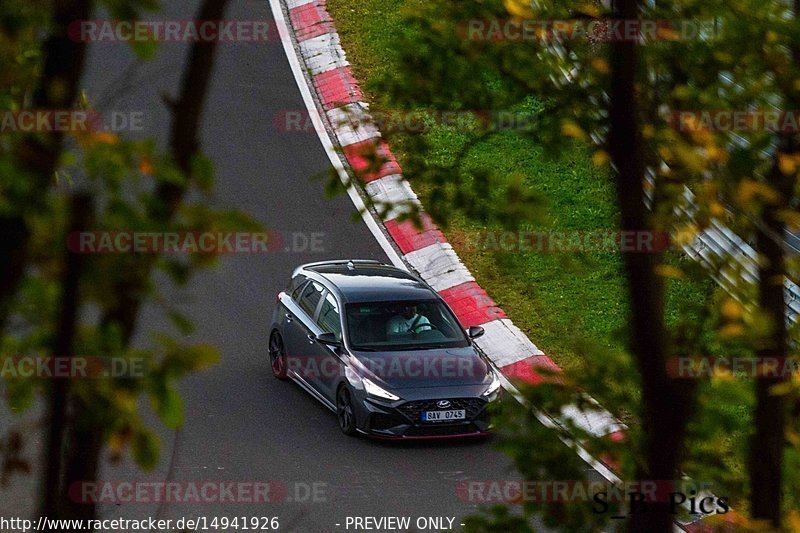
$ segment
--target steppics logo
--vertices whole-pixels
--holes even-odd
[[[328,483],[321,481],[302,481],[284,482],[276,480],[193,480],[171,481],[139,480],[76,481],[69,488],[68,494],[71,501],[80,504],[151,504],[155,503],[214,504],[226,503],[259,504],[290,502],[320,503],[328,500]]]
[[[108,43],[119,42],[202,42],[233,43],[260,43],[280,40],[276,24],[266,20],[110,20],[95,19],[97,20],[75,20],[68,27],[69,38],[76,42]]]
[[[143,131],[145,127],[145,115],[144,111],[128,110],[115,110],[108,112],[100,112],[91,110],[71,109],[54,110],[32,109],[8,110],[0,112],[0,133],[50,133],[54,132],[82,134],[95,133],[116,133],[126,131]]]
[[[81,231],[69,233],[67,247],[72,253],[83,254],[201,254],[212,255],[270,253],[319,253],[325,251],[325,232],[292,232],[280,231],[258,232],[208,231],[164,232],[122,231]]]

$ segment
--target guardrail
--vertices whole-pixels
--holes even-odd
[[[757,253],[749,244],[728,228],[715,219],[711,222],[710,226],[696,236],[692,242],[681,247],[687,255],[707,267],[712,278],[732,296],[737,297],[736,285],[738,281],[734,275],[738,274],[745,282],[753,284],[758,283],[758,272]],[[796,322],[800,313],[800,286],[787,278],[784,282],[786,307],[785,316],[789,324]],[[687,187],[684,191],[684,204],[676,207],[676,212],[693,221],[696,210],[694,194]],[[651,193],[653,187],[649,187],[645,201],[649,207],[652,200]],[[720,265],[734,265],[734,268],[720,268]],[[788,233],[787,238],[797,238]],[[795,248],[790,244],[786,243],[787,247]],[[652,177],[648,176],[648,181],[652,182]]]

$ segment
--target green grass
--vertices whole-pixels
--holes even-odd
[[[632,368],[633,362],[623,356],[605,370],[599,357],[608,354],[610,359],[625,351],[628,314],[623,259],[619,253],[497,253],[466,248],[459,237],[485,229],[482,225],[459,215],[450,216],[443,231],[477,280],[533,342],[566,371],[598,368],[598,379],[581,380],[581,385],[626,423],[637,424],[636,417],[623,398],[638,396],[632,381],[619,378],[613,369]],[[514,132],[504,132],[473,148],[462,164],[464,169],[492,169],[498,176],[521,176],[526,190],[536,192],[544,201],[546,215],[542,224],[523,229],[591,231],[616,229],[618,220],[613,184],[607,171],[595,168],[585,148],[574,145],[554,160],[530,139]],[[370,83],[402,69],[392,63],[398,35],[402,32],[400,8],[424,4],[419,0],[328,0],[328,4],[354,72],[365,88],[373,109],[381,110],[381,95],[369,93]],[[718,410],[697,421],[703,432],[697,443],[714,442],[709,454],[719,453],[730,471],[742,477],[749,428],[746,404],[753,402],[748,383],[738,383],[725,390],[733,399],[717,401],[721,396],[709,382],[701,383],[703,398]],[[668,325],[698,324],[697,305],[706,303],[718,289],[707,277],[704,281],[668,280],[665,313]],[[449,164],[469,137],[462,132],[438,126],[424,134],[435,148],[425,156],[428,164]],[[708,462],[701,456],[685,470],[699,479],[706,479]],[[425,205],[429,205],[430,185],[406,175]],[[393,151],[403,166],[407,147],[401,135],[390,140]],[[665,262],[674,266],[690,265],[693,261],[677,251],[665,254]],[[734,504],[741,507],[744,502],[739,496]],[[719,419],[728,420],[720,426]],[[699,279],[695,269],[693,279]]]
[[[457,236],[481,230],[482,226],[461,216],[455,216],[446,222],[445,233],[478,281],[521,329],[554,361],[567,370],[578,368],[585,359],[578,342],[587,339],[605,348],[623,349],[627,297],[621,255],[613,253],[503,253],[480,251],[459,246]],[[607,172],[595,168],[585,150],[577,146],[567,150],[556,159],[546,156],[534,142],[514,132],[504,132],[473,148],[463,164],[466,169],[490,168],[499,176],[522,176],[524,186],[544,197],[547,222],[534,229],[589,231],[615,229],[617,215],[612,184]],[[401,28],[401,7],[422,3],[417,0],[329,0],[328,4],[355,75],[363,85],[397,69],[392,51]],[[711,289],[711,284],[670,283],[667,298],[667,317],[670,322],[678,319],[680,302],[704,300]],[[451,129],[437,127],[426,134],[436,147],[428,157],[432,163],[447,161],[463,146],[464,135]],[[408,176],[424,204],[429,191]],[[393,140],[392,147],[402,166],[405,146]],[[674,263],[686,260],[674,255],[669,261]],[[374,109],[378,99],[367,93]]]

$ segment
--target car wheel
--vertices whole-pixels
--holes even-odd
[[[287,379],[287,365],[285,349],[281,336],[277,331],[274,331],[270,337],[269,348],[270,361],[273,374],[276,378],[284,380]]]
[[[337,393],[336,413],[341,431],[350,437],[356,434],[356,427],[355,416],[350,393],[345,386],[341,386]]]

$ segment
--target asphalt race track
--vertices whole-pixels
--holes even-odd
[[[268,326],[277,293],[283,288],[293,267],[303,262],[333,258],[387,258],[363,222],[353,222],[354,207],[348,197],[326,198],[322,182],[311,178],[329,168],[329,161],[315,133],[281,132],[274,125],[275,113],[305,109],[278,38],[267,42],[218,45],[214,76],[202,124],[202,149],[215,163],[217,181],[214,205],[244,210],[271,230],[321,234],[322,251],[303,250],[303,239],[298,237],[300,251],[233,255],[222,259],[219,268],[199,274],[186,289],[165,291],[170,301],[179,302],[198,327],[191,340],[212,342],[222,350],[222,361],[217,367],[181,382],[186,406],[186,424],[177,433],[159,427],[164,447],[160,466],[154,472],[142,473],[128,463],[103,467],[102,480],[185,480],[274,481],[289,490],[283,503],[161,504],[134,503],[102,506],[101,517],[170,518],[207,516],[280,517],[280,531],[344,531],[346,516],[456,517],[455,524],[478,507],[457,497],[458,480],[516,479],[509,460],[493,449],[490,441],[397,443],[348,438],[340,433],[333,415],[293,383],[276,381],[271,375],[267,355]],[[84,87],[101,111],[144,111],[145,132],[131,134],[154,137],[164,146],[170,118],[161,95],[176,93],[188,48],[187,43],[163,43],[154,61],[139,63],[125,43],[98,43],[91,45]],[[21,476],[1,489],[0,516],[34,515],[37,490],[34,476]],[[227,19],[272,19],[267,1],[231,1]],[[152,306],[143,313],[136,342],[146,346],[151,334],[167,327],[161,310]],[[163,1],[163,18],[194,19],[198,2]],[[0,425],[30,426],[34,410],[21,420],[0,414]],[[38,460],[37,433],[28,431],[27,456]],[[317,501],[308,493],[316,489]]]

